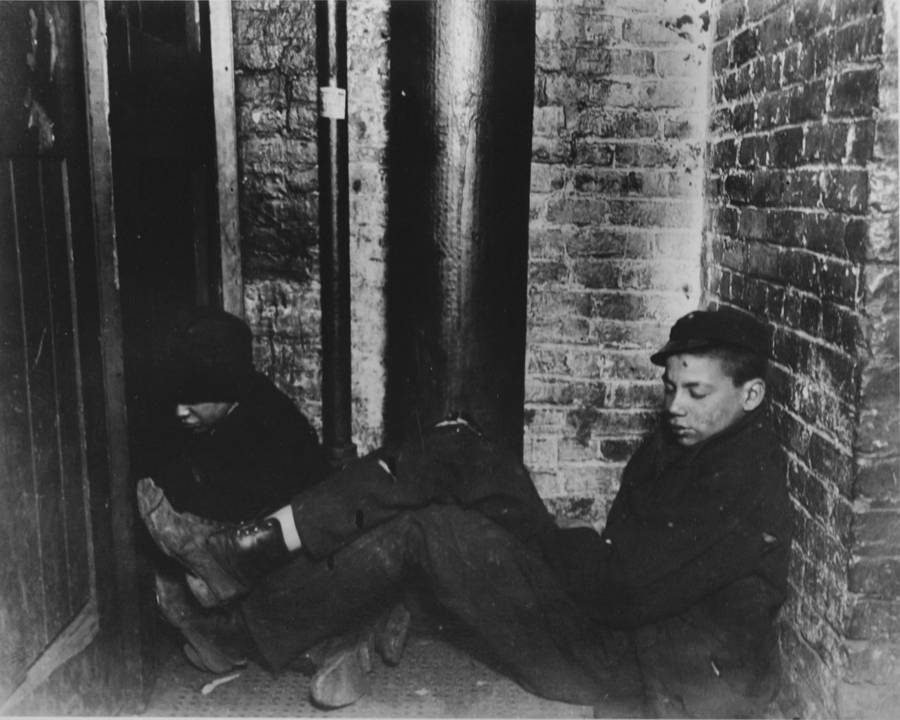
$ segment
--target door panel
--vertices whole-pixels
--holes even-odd
[[[2,343],[3,456],[5,475],[2,486],[5,530],[9,557],[4,566],[4,623],[15,622],[16,631],[5,653],[9,655],[8,676],[21,679],[92,599],[90,538],[85,510],[87,506],[83,427],[79,419],[82,406],[77,371],[80,366],[75,319],[73,315],[72,263],[65,164],[61,159],[16,159],[6,159],[0,179],[0,210],[3,228]]]
[[[82,377],[81,348],[92,344],[79,336],[71,183],[81,184],[77,196],[79,245],[90,252],[90,192],[85,192],[87,139],[85,131],[78,5],[73,3],[0,3],[0,553],[0,713],[17,703],[64,662],[88,646],[100,630],[95,575]]]

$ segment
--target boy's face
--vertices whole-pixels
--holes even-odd
[[[716,356],[689,354],[676,354],[667,358],[663,381],[665,389],[665,406],[667,422],[677,442],[684,447],[693,446],[726,429],[760,404],[765,388],[762,380],[751,380],[737,387],[730,376],[726,374],[722,360]]]
[[[201,402],[189,404],[177,404],[176,409],[176,416],[183,429],[196,433],[206,432],[211,428],[228,413],[234,402]]]

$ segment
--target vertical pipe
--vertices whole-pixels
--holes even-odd
[[[333,465],[339,466],[356,456],[356,450],[351,438],[351,384],[349,257],[349,207],[347,99],[346,0],[317,0],[316,6],[318,104],[318,157],[320,258],[322,326],[322,403],[323,443]]]
[[[451,412],[467,413],[495,440],[521,453],[524,418],[524,379],[531,133],[534,89],[535,5],[532,1],[435,0],[425,3],[399,3],[392,10],[392,83],[402,83],[393,91],[389,279],[390,358],[394,365],[388,391],[405,393],[403,404],[390,397],[390,425],[407,436]]]

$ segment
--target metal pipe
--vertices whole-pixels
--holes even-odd
[[[390,393],[404,392],[403,403],[389,395],[391,427],[410,437],[429,423],[456,411],[470,415],[493,439],[520,454],[524,421],[524,394],[530,164],[534,77],[535,3],[488,0],[435,0],[425,3],[395,3],[392,7],[392,83],[401,83],[392,96],[389,288],[390,355],[399,369],[392,370]]]
[[[341,466],[356,456],[356,448],[352,442],[349,250],[349,195],[348,164],[346,0],[317,0],[315,9],[317,38],[318,124],[319,233],[320,255],[322,330],[322,405],[323,443],[333,466]]]

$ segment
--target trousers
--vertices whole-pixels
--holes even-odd
[[[642,684],[629,636],[594,624],[569,596],[532,541],[536,531],[552,523],[522,464],[470,431],[452,428],[433,432],[419,447],[399,453],[386,469],[379,458],[364,459],[297,498],[293,505],[299,533],[308,550],[267,576],[242,603],[245,622],[265,660],[276,669],[328,636],[347,631],[390,603],[412,582],[427,587],[436,602],[475,632],[500,669],[527,690],[550,699],[586,705],[607,704],[642,696]]]
[[[530,692],[555,700],[587,705],[641,696],[641,684],[629,638],[593,624],[560,587],[554,574],[541,558],[503,528],[476,512],[453,505],[437,505],[402,513],[365,534],[323,561],[302,555],[266,577],[242,603],[245,622],[266,662],[276,669],[325,638],[348,630],[391,602],[414,579],[425,584],[437,602],[476,633],[501,670]]]

